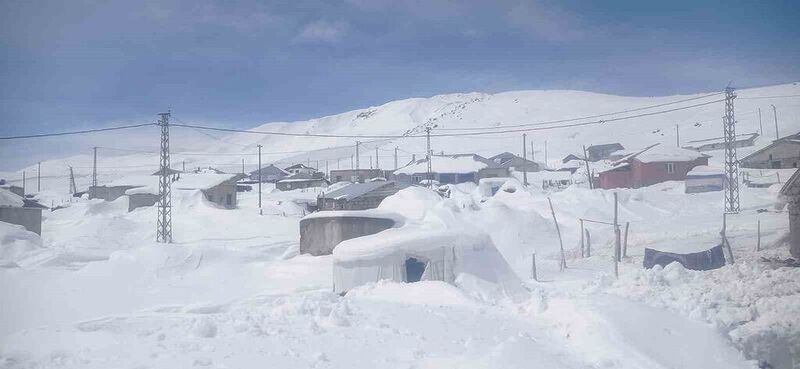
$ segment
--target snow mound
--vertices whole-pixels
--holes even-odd
[[[6,189],[0,188],[0,206],[22,207],[24,204],[22,197],[13,193]]]
[[[440,195],[428,189],[422,187],[412,186],[401,190],[395,194],[384,199],[378,207],[378,209],[395,212],[402,215],[411,220],[418,220],[422,219],[427,211],[443,200]]]
[[[24,227],[3,222],[0,222],[0,268],[12,268],[18,266],[17,262],[21,259],[29,255],[38,250],[42,250],[42,245],[40,237],[35,233],[25,230]]]
[[[465,295],[462,290],[450,284],[439,281],[423,281],[416,283],[399,283],[387,280],[383,280],[358,287],[348,292],[347,297],[353,299],[391,302],[403,304],[444,306],[474,306],[475,302]]]

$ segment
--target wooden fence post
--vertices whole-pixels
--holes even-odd
[[[619,274],[618,269],[618,263],[620,260],[620,232],[618,222],[618,194],[614,191],[614,225],[613,223],[615,238],[614,257],[614,274],[617,278]]]
[[[580,224],[581,240],[581,256],[582,258],[586,257],[585,250],[584,230],[584,223],[583,219],[579,219]]]
[[[536,254],[534,253],[532,253],[532,278],[536,281],[538,281],[537,271],[536,264]]]
[[[760,225],[760,220],[758,220],[757,227],[757,246],[756,251],[760,251],[761,240]]]
[[[586,238],[586,248],[587,254],[586,252],[587,257],[591,257],[591,242],[590,233],[588,229],[585,230]]]
[[[552,204],[551,200],[548,196],[548,201],[551,211],[552,216],[556,227],[559,239],[560,245],[560,256],[561,260],[560,261],[559,270],[562,271],[566,268],[566,264],[562,236],[561,238],[560,228],[557,221]]]
[[[622,254],[623,257],[627,257],[628,232],[629,228],[629,222],[626,222],[623,245]]]

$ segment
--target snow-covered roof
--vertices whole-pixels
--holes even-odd
[[[0,188],[0,206],[7,207],[20,207],[24,206],[24,202],[22,197],[7,190],[3,188]]]
[[[188,190],[192,190],[196,189],[203,190],[210,189],[227,181],[236,180],[239,174],[227,174],[205,173],[189,173],[185,174],[181,174],[179,180],[173,183],[172,186],[177,189]]]
[[[687,177],[696,176],[712,176],[725,175],[725,172],[723,168],[708,166],[700,165],[695,167],[687,173]]]
[[[310,219],[338,218],[364,218],[387,219],[391,220],[395,222],[395,227],[399,227],[405,224],[407,218],[395,212],[379,209],[367,209],[365,210],[346,210],[324,211],[313,212],[303,218],[303,220]]]
[[[376,182],[354,183],[335,190],[328,193],[324,193],[322,197],[330,199],[343,200],[348,201],[385,186],[390,186],[397,183],[392,181],[374,181]]]
[[[378,259],[398,253],[405,255],[446,248],[459,248],[478,249],[493,245],[491,240],[486,234],[444,229],[428,229],[420,227],[403,227],[386,230],[373,235],[346,240],[341,243],[334,249],[333,254],[335,262],[353,262],[361,260]]]
[[[433,172],[440,173],[471,173],[476,172],[488,166],[486,163],[476,160],[472,155],[466,155],[462,156],[431,156],[431,167]],[[417,173],[423,173],[427,172],[427,159],[423,159],[394,171],[397,174],[405,174],[409,175]]]
[[[674,147],[667,145],[656,144],[627,156],[617,161],[625,161],[635,159],[643,163],[662,162],[683,162],[690,161],[709,156],[696,151],[682,148]]]
[[[106,183],[102,183],[98,186],[113,187],[122,186],[145,187],[157,187],[159,178],[158,176],[150,175],[128,175],[130,176],[121,177]]]

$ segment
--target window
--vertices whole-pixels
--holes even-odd
[[[665,165],[667,173],[672,174],[676,173],[675,172],[674,163],[666,163]]]

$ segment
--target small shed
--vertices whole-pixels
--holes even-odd
[[[316,212],[308,215],[300,220],[300,244],[299,249],[301,254],[310,254],[315,256],[324,255],[330,255],[336,246],[344,240],[371,235],[395,227],[402,226],[405,221],[401,215],[389,212],[372,209],[365,211],[336,211]]]
[[[276,182],[277,190],[286,191],[317,187],[324,187],[330,184],[321,174],[317,175],[313,175],[302,173],[294,174]]]
[[[26,200],[20,196],[6,189],[0,188],[0,221],[12,224],[20,225],[29,231],[41,235],[42,215],[42,207],[34,206],[32,202],[26,206]]]
[[[784,198],[788,204],[789,227],[790,235],[789,239],[790,249],[790,254],[795,258],[800,259],[800,170],[797,170],[787,181],[780,190],[780,196]]]
[[[542,170],[543,165],[534,161],[527,159],[521,157],[509,152],[505,152],[488,158],[492,167],[512,169],[521,172],[537,172]]]
[[[171,186],[177,190],[200,190],[207,200],[228,209],[234,209],[237,205],[237,192],[236,188],[238,180],[245,176],[242,174],[191,173],[181,175],[180,179]]]
[[[376,208],[384,199],[396,193],[402,189],[408,187],[408,185],[394,181],[373,181],[364,183],[353,183],[335,190],[328,193],[322,193],[318,198],[318,209],[323,211],[330,210],[360,210]]]
[[[499,290],[510,296],[519,294],[522,289],[521,282],[495,247],[488,235],[471,230],[430,229],[412,225],[404,227],[388,229],[378,234],[342,241],[333,251],[333,288],[336,293],[342,294],[358,286],[382,280],[410,283],[431,280],[455,283],[457,277],[463,273],[497,286]]]
[[[687,173],[685,184],[685,193],[696,193],[716,191],[720,191],[727,187],[727,177],[723,169],[701,165],[694,168]]]

